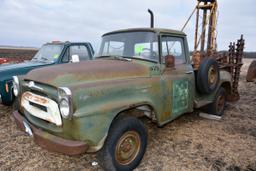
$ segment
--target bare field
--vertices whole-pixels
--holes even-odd
[[[16,49],[8,48],[10,49],[6,48],[7,49],[3,48],[0,48],[0,58],[14,58],[18,60],[18,61],[31,60],[34,55],[36,54],[37,50],[38,49]]]
[[[241,100],[236,103],[228,104],[225,114],[222,120],[218,121],[209,120],[201,118],[196,114],[187,114],[168,124],[161,129],[147,120],[143,120],[148,129],[149,135],[147,151],[142,162],[136,170],[169,171],[192,171],[205,170],[220,171],[224,170],[231,171],[256,171],[256,83],[245,83],[245,75],[249,64],[251,60],[246,59],[240,83],[240,90]],[[97,161],[94,154],[87,154],[75,157],[71,157],[46,151],[35,144],[31,138],[17,129],[15,123],[10,117],[12,108],[8,107],[0,106],[0,170],[102,170],[98,165],[92,167],[92,162]]]

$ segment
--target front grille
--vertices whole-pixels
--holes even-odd
[[[59,109],[58,103],[57,103],[53,100],[47,97],[41,96],[37,94],[35,94],[30,91],[27,91],[23,93],[21,99],[21,105],[29,114],[48,122],[53,123],[58,126],[61,126],[62,124],[62,120],[61,115]]]
[[[47,112],[47,107],[34,103],[30,101],[29,102],[30,105],[35,107],[45,112]]]
[[[22,92],[30,92],[36,95],[37,95],[51,99],[55,101],[56,103],[58,100],[58,93],[57,88],[50,85],[49,85],[42,83],[36,82],[32,80],[29,80],[25,79],[23,84],[22,85]],[[35,82],[32,85],[32,87],[30,84],[31,82]]]
[[[38,95],[45,97],[49,97],[48,96],[47,94],[36,90],[30,89],[30,93],[31,92]]]

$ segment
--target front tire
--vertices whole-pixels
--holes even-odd
[[[14,100],[8,101],[4,99],[2,99],[2,104],[6,106],[12,106],[12,105],[14,101],[12,101]],[[12,94],[11,93],[12,99],[14,99],[14,95]]]
[[[12,106],[12,104],[13,102],[4,101],[3,99],[2,103],[3,105],[8,106]]]
[[[121,116],[116,119],[113,123],[109,131],[108,136],[102,149],[97,153],[97,157],[101,166],[104,170],[113,171],[129,171],[135,169],[140,163],[144,155],[146,149],[147,143],[147,132],[142,122],[138,119],[134,117],[128,116]]]

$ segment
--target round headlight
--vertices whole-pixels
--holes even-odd
[[[59,103],[61,115],[65,118],[69,118],[70,112],[70,108],[69,103],[67,99],[61,99],[60,103]]]
[[[19,81],[17,76],[14,76],[13,79],[13,90],[14,96],[18,96],[19,92]]]

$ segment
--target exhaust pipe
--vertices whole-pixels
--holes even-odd
[[[153,13],[149,8],[148,11],[150,14],[151,18],[150,27],[153,28],[154,28],[154,14]]]

